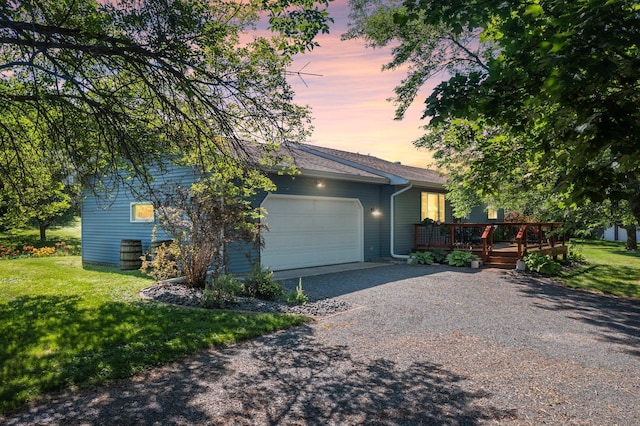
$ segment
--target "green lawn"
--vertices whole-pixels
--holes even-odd
[[[602,292],[627,297],[640,298],[640,252],[630,252],[625,250],[624,243],[586,240],[584,241],[571,241],[579,254],[581,252],[589,263],[578,267],[561,275],[561,279],[570,287]]]
[[[39,231],[34,228],[16,230],[9,232],[0,233],[0,247],[15,249],[22,251],[24,246],[31,246],[39,248],[44,247],[56,247],[56,243],[66,242],[66,254],[80,254],[81,236],[81,223],[79,217],[74,223],[69,226],[61,227],[52,227],[46,231],[47,241],[40,241],[39,236]]]
[[[136,292],[153,283],[138,272],[122,272],[115,268],[96,267],[83,269],[80,257],[49,257],[0,260],[0,414],[10,412],[44,393],[77,386],[81,387],[131,375],[146,368],[167,363],[213,345],[224,345],[302,323],[304,318],[291,315],[245,315],[236,313],[170,306],[140,300]]]

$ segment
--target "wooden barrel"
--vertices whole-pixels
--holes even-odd
[[[142,257],[142,244],[141,240],[121,240],[120,253],[120,270],[132,270],[139,269],[142,264],[141,255]]]

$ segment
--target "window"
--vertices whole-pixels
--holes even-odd
[[[445,194],[435,193],[421,192],[421,220],[428,218],[440,222],[445,222]]]
[[[498,209],[494,207],[490,206],[488,206],[487,209],[487,215],[489,220],[497,220],[498,218]]]
[[[154,208],[152,203],[146,202],[137,202],[130,204],[130,220],[132,223],[145,222],[154,222]]]

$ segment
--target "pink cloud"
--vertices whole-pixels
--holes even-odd
[[[401,122],[395,120],[395,105],[386,99],[394,96],[394,89],[406,75],[406,69],[382,71],[382,66],[391,61],[391,48],[383,49],[366,48],[362,40],[340,41],[341,35],[347,31],[349,9],[348,0],[334,0],[328,8],[335,21],[328,34],[319,35],[316,39],[320,46],[305,54],[295,58],[290,70],[322,75],[321,76],[303,75],[301,79],[294,75],[288,78],[296,93],[295,103],[312,107],[314,132],[307,143],[373,155],[388,160],[425,168],[433,161],[429,152],[417,150],[411,143],[423,134],[422,126],[427,123],[421,119],[423,102],[437,82],[425,86]],[[266,30],[262,29],[256,33],[266,35]],[[260,27],[265,28],[267,23],[260,23]]]
[[[321,44],[311,52],[296,58],[290,70],[297,71],[304,67],[303,72],[323,75],[319,77],[302,75],[304,82],[294,75],[289,79],[296,92],[295,102],[312,107],[315,131],[308,142],[318,145],[369,154],[392,161],[400,161],[404,164],[425,167],[432,161],[429,153],[417,150],[411,143],[423,134],[421,127],[427,123],[419,119],[422,114],[423,101],[437,81],[425,88],[401,121],[394,121],[395,108],[393,103],[386,100],[394,95],[394,89],[406,75],[406,70],[381,71],[382,66],[391,60],[390,49],[376,49],[366,48],[362,40],[341,41],[339,36],[347,30],[348,1],[339,0],[331,3],[329,10],[335,22],[329,35],[322,35],[316,40]]]

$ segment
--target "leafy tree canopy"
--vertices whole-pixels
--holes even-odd
[[[397,118],[401,118],[427,80],[436,77],[444,79],[425,101],[424,118],[429,119],[425,136],[415,144],[433,150],[437,161],[450,175],[449,185],[460,214],[479,201],[499,200],[503,205],[520,204],[536,193],[557,207],[584,206],[593,203],[624,201],[636,221],[640,220],[640,144],[638,138],[640,127],[640,5],[633,0],[580,0],[569,2],[558,0],[512,1],[486,0],[352,1],[352,23],[346,38],[363,37],[371,47],[393,45],[393,59],[385,68],[408,66],[408,75],[396,89]]]
[[[6,187],[22,188],[35,178],[32,165],[42,159],[68,167],[78,178],[114,170],[127,170],[139,177],[149,176],[149,168],[165,158],[176,158],[209,170],[216,162],[241,158],[247,143],[261,148],[286,140],[301,140],[308,132],[308,111],[292,103],[293,94],[285,79],[286,69],[293,54],[315,47],[314,35],[328,30],[327,0],[254,0],[241,2],[218,0],[8,0],[0,3],[0,181]],[[251,36],[248,32],[265,15],[269,18],[273,36]]]
[[[168,159],[177,164],[195,168],[201,173],[200,197],[220,196],[219,183],[228,181],[233,189],[224,194],[232,200],[234,190],[249,192],[269,187],[270,182],[245,170],[249,156],[252,166],[257,161],[265,165],[279,143],[286,140],[302,141],[309,130],[309,111],[292,103],[293,93],[286,81],[286,68],[293,55],[318,45],[313,40],[318,32],[328,32],[327,0],[251,0],[247,1],[215,0],[0,0],[0,190],[0,216],[4,227],[19,227],[32,218],[39,222],[42,236],[52,220],[69,209],[77,193],[77,181],[93,189],[115,189],[124,183],[137,191],[150,191],[153,174],[165,167]],[[259,20],[268,18],[272,32],[260,37],[253,30]],[[253,221],[242,213],[235,216],[238,226]],[[161,202],[162,194],[143,197]]]

